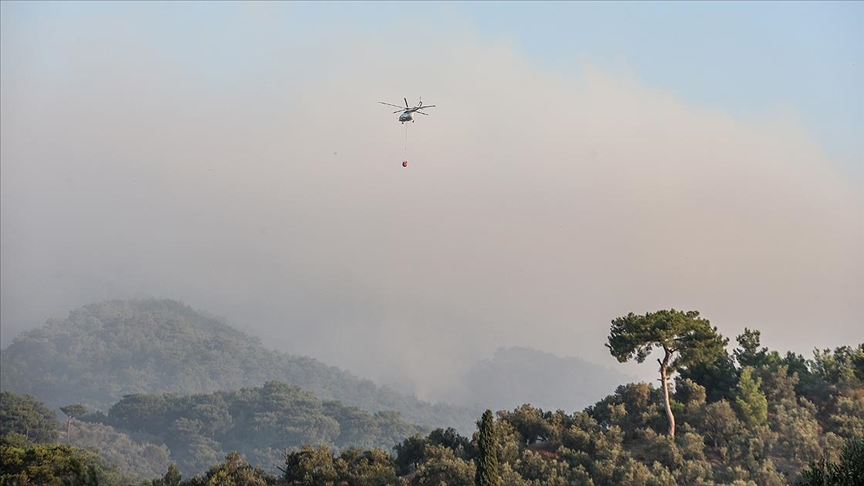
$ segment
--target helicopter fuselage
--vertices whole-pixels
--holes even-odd
[[[416,107],[412,107],[407,103],[407,98],[402,98],[405,102],[405,106],[404,108],[398,105],[380,101],[378,103],[400,109],[393,112],[394,114],[401,112],[398,119],[403,124],[408,121],[415,122],[414,112],[425,115],[429,114],[419,110],[436,107],[433,105],[423,105],[422,100],[421,100]]]

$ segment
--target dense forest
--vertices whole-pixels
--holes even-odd
[[[379,412],[372,414],[336,401],[323,401],[293,386],[269,381],[261,387],[187,396],[129,394],[111,407],[107,414],[100,412],[89,413],[83,405],[61,407],[68,420],[67,427],[61,431],[64,437],[63,443],[96,450],[121,472],[134,477],[146,477],[167,467],[169,457],[183,475],[200,473],[225,456],[228,451],[236,451],[267,470],[276,471],[285,448],[297,448],[305,444],[326,444],[341,448],[350,447],[390,449],[406,437],[430,431],[428,427],[415,426],[402,421],[398,412]],[[26,420],[12,420],[3,424],[4,434],[13,432],[38,442],[50,442],[54,437],[55,413],[29,395],[2,392],[2,417],[31,417]]]
[[[326,400],[337,400],[373,413],[386,410],[399,411],[408,422],[431,426],[450,426],[462,430],[470,430],[477,412],[445,404],[432,404],[404,395],[308,357],[293,356],[263,347],[259,340],[234,329],[223,321],[174,300],[148,299],[123,301],[117,300],[88,305],[73,311],[64,320],[50,319],[45,326],[18,336],[8,348],[0,352],[0,390],[29,394],[38,397],[52,408],[78,402],[93,410],[106,410],[125,395],[138,393],[155,394],[171,393],[188,395],[259,386],[269,381],[278,381],[296,386]]]
[[[88,305],[71,312],[67,319],[51,319],[44,327],[19,335],[7,349],[0,351],[0,390],[31,394],[54,408],[71,403],[82,403],[92,411],[106,410],[125,395],[138,393],[190,395],[262,385],[270,380],[294,385],[324,400],[337,400],[373,413],[389,410],[400,412],[406,421],[432,427],[453,427],[465,434],[473,430],[475,418],[487,407],[510,408],[529,402],[546,408],[582,409],[606,395],[616,384],[632,381],[631,376],[572,357],[564,358],[528,348],[499,349],[490,359],[480,359],[466,371],[464,380],[453,384],[452,392],[436,404],[425,402],[307,357],[295,356],[264,348],[259,340],[234,329],[224,321],[173,300],[145,300],[111,301]]]
[[[694,312],[663,311],[642,316],[630,315],[614,320],[607,347],[620,360],[646,361],[652,347],[661,351],[661,371],[671,376],[668,399],[664,387],[642,382],[621,385],[612,394],[581,411],[545,410],[529,404],[476,417],[476,431],[469,437],[448,426],[422,432],[392,415],[370,414],[338,402],[322,401],[291,385],[269,382],[262,387],[195,395],[128,395],[111,406],[107,414],[87,412],[85,406],[64,405],[65,425],[54,411],[28,395],[5,392],[0,401],[0,484],[41,483],[182,485],[225,484],[321,485],[629,485],[779,485],[864,484],[864,344],[815,351],[811,359],[791,352],[782,353],[762,347],[760,331],[746,329],[730,353],[727,339]],[[95,426],[126,452],[102,450],[77,440]],[[149,476],[129,468],[136,456],[153,463]],[[151,470],[161,464],[159,475]]]

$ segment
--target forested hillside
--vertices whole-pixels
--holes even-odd
[[[811,359],[794,353],[783,354],[760,346],[760,332],[746,329],[733,349],[721,348],[677,369],[668,403],[678,425],[672,432],[663,389],[648,383],[623,384],[605,398],[577,413],[546,410],[527,404],[477,417],[479,430],[469,437],[447,427],[417,434],[391,414],[372,415],[337,403],[321,401],[294,387],[271,382],[260,388],[193,396],[129,396],[111,407],[107,415],[97,414],[70,420],[73,446],[77,435],[98,422],[113,433],[169,444],[171,461],[183,467],[169,466],[161,476],[145,483],[149,486],[223,484],[292,485],[425,485],[576,486],[697,485],[772,486],[795,485],[864,485],[864,344],[815,351]],[[52,412],[33,399],[6,393],[0,398],[0,483],[46,475],[75,480],[85,473],[101,478],[100,484],[130,484],[129,468],[118,458],[106,462],[106,446],[97,458],[85,449],[51,445],[65,435]],[[158,446],[141,446],[156,463],[165,459]],[[701,324],[693,315],[671,312],[661,316]],[[366,437],[366,450],[347,446],[358,437]],[[674,345],[694,345],[693,334],[687,331],[688,340],[676,340]],[[655,329],[671,329],[670,321],[654,321]],[[404,435],[392,449],[384,444]],[[82,411],[75,407],[64,407],[72,415]],[[193,476],[184,470],[203,471]],[[644,332],[637,339],[648,341]],[[275,452],[286,447],[284,456]]]
[[[59,484],[60,477],[68,480],[73,477],[79,480],[89,474],[88,469],[92,468],[104,484],[127,484],[136,479],[149,478],[162,475],[171,464],[170,452],[165,445],[157,445],[116,430],[109,425],[83,422],[73,419],[61,424],[55,411],[48,408],[34,397],[3,391],[0,395],[0,470],[6,475],[0,478],[0,484]]]
[[[110,408],[107,414],[100,412],[88,413],[84,407],[62,407],[68,418],[66,425],[60,426],[55,412],[31,396],[5,392],[0,393],[0,436],[16,435],[25,442],[52,443],[58,439],[63,443],[95,451],[106,464],[129,477],[148,478],[166,470],[170,460],[184,476],[201,473],[232,451],[237,451],[266,471],[275,472],[284,460],[282,453],[287,449],[298,449],[306,443],[341,448],[382,448],[388,451],[407,437],[429,432],[431,428],[412,425],[402,420],[398,412],[384,411],[373,414],[337,401],[321,401],[310,393],[283,383],[269,382],[260,387],[187,396],[130,394]]]
[[[324,400],[335,400],[373,412],[392,410],[400,412],[406,421],[423,425],[448,426],[470,431],[476,414],[466,409],[442,404],[432,404],[406,396],[310,358],[293,356],[264,348],[258,340],[234,329],[220,319],[205,315],[176,300],[111,301],[89,305],[73,311],[63,320],[51,319],[44,327],[19,335],[11,345],[0,353],[0,389],[34,395],[51,407],[80,402],[92,410],[105,410],[128,394],[198,394],[261,385],[269,381],[279,381],[299,387]]]
[[[99,484],[129,484],[167,459],[173,464],[147,486],[221,484],[296,485],[450,485],[495,484],[503,486],[698,485],[772,486],[795,485],[864,485],[864,344],[815,351],[811,358],[761,347],[759,331],[745,329],[730,352],[725,338],[696,312],[671,311],[629,316],[614,320],[608,349],[620,359],[646,360],[645,347],[658,345],[667,357],[657,362],[673,376],[670,394],[648,382],[620,385],[614,393],[579,412],[550,411],[527,404],[512,409],[486,413],[472,437],[444,427],[420,432],[391,413],[370,414],[343,404],[321,400],[293,386],[270,382],[261,387],[198,395],[130,395],[113,405],[106,414],[86,414],[81,406],[62,407],[69,419],[63,428],[53,412],[31,397],[4,392],[0,398],[0,485],[49,476],[74,481],[84,475],[101,478]],[[58,439],[92,448],[57,447]],[[93,434],[101,434],[107,444],[94,444]]]
[[[372,414],[337,401],[323,401],[296,387],[276,382],[268,382],[261,387],[209,394],[186,396],[164,395],[129,395],[111,407],[107,415],[97,414],[81,417],[86,422],[102,422],[130,435],[144,437],[156,444],[167,444],[173,460],[184,474],[200,473],[232,451],[241,452],[246,458],[267,470],[275,471],[282,459],[283,450],[309,444],[343,447],[382,447],[388,450],[406,437],[432,429],[415,426],[403,421],[398,412],[383,411]]]

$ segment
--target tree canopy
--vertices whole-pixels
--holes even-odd
[[[634,359],[641,364],[649,356],[655,347],[663,350],[663,358],[659,360],[662,386],[669,425],[668,432],[671,437],[675,435],[675,419],[670,405],[668,384],[669,374],[679,368],[713,361],[722,353],[727,342],[718,332],[716,327],[711,327],[709,321],[701,318],[698,311],[683,312],[672,309],[638,315],[631,313],[613,320],[609,338],[606,345],[619,362],[624,362]]]
[[[30,395],[5,391],[0,393],[0,435],[19,434],[26,440],[36,443],[52,442],[56,439],[58,426],[56,413],[48,408],[40,401]]]
[[[494,417],[491,410],[486,410],[483,415],[480,422],[477,443],[478,456],[477,458],[475,484],[478,486],[501,486],[501,480],[498,471],[498,445],[497,436],[495,429]]]
[[[679,311],[672,309],[637,315],[633,313],[613,320],[607,347],[615,358],[621,363],[634,359],[639,363],[643,362],[656,347],[671,355],[667,370],[672,373],[678,368],[711,361],[721,353],[728,341],[719,334],[716,327],[711,327],[709,320],[701,318],[698,311]]]
[[[398,410],[407,421],[432,427],[445,426],[466,429],[473,427],[474,413],[465,408],[425,402],[357,377],[348,372],[307,357],[289,355],[263,347],[260,340],[235,329],[222,319],[206,314],[178,301],[165,299],[115,300],[87,305],[72,311],[66,319],[50,319],[43,327],[18,335],[9,347],[0,352],[0,389],[37,396],[52,408],[80,403],[92,410],[105,410],[126,395],[175,393],[191,395],[262,385],[269,381],[281,381],[301,388],[324,400],[336,400],[372,413],[384,410]]]
[[[342,402],[319,398],[302,388],[276,381],[232,390],[194,394],[127,394],[108,409],[82,415],[79,407],[64,407],[67,417],[78,416],[70,444],[57,444],[58,415],[37,398],[3,391],[0,400],[0,484],[80,484],[162,486],[235,485],[355,485],[359,486],[474,485],[484,477],[494,482],[492,470],[505,486],[671,485],[678,484],[761,486],[843,484],[860,484],[864,430],[864,344],[814,350],[813,358],[762,348],[758,332],[747,329],[735,350],[680,359],[690,348],[678,347],[688,339],[673,339],[671,345],[659,338],[653,348],[662,350],[666,369],[679,372],[673,396],[665,379],[659,387],[651,383],[623,383],[603,399],[581,411],[545,410],[529,403],[510,409],[484,413],[470,438],[451,427],[430,428],[409,424],[397,411],[370,412]],[[647,342],[621,351],[625,359],[648,359]],[[703,336],[725,343],[719,333],[702,320]],[[668,434],[666,412],[673,412],[679,424],[676,435]],[[685,314],[674,318],[700,320]],[[638,335],[639,325],[628,328]]]

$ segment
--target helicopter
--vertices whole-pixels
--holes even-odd
[[[405,102],[405,109],[398,105],[378,101],[379,103],[390,106],[399,108],[400,109],[392,113],[401,113],[398,120],[403,124],[408,121],[414,122],[414,112],[428,116],[428,114],[418,110],[434,107],[436,105],[422,105],[422,96],[417,107],[410,107],[407,101],[407,98],[402,98]]]

